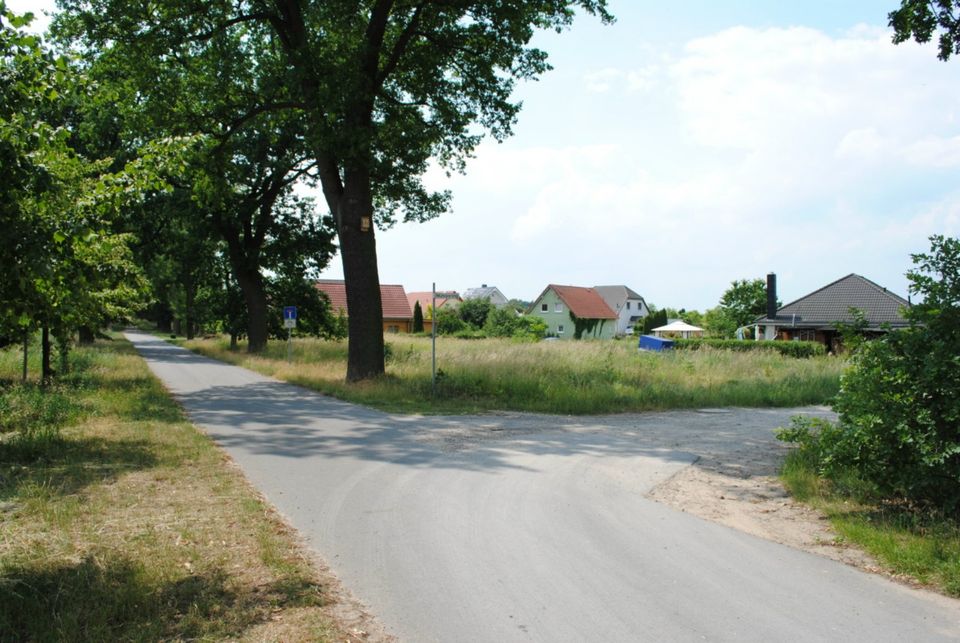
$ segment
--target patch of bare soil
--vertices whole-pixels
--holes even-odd
[[[872,572],[883,573],[875,560],[865,552],[840,542],[824,515],[793,500],[776,477],[787,448],[781,445],[768,445],[765,449],[748,448],[723,454],[723,457],[704,456],[651,491],[647,497],[679,510],[759,537],[830,558]]]

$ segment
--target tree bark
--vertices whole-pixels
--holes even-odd
[[[95,335],[94,330],[87,326],[81,326],[78,330],[78,340],[79,344],[84,345],[92,345],[95,341]]]
[[[30,333],[25,330],[23,341],[23,352],[22,375],[22,382],[26,384],[28,373],[28,363],[29,347]]]
[[[49,328],[47,324],[43,322],[41,336],[41,382],[48,383],[52,378],[54,373],[51,367],[51,346]]]
[[[195,317],[194,313],[195,299],[195,293],[196,289],[192,279],[188,279],[188,281],[185,285],[186,305],[185,315],[186,337],[189,341],[195,337]]]
[[[266,347],[268,335],[268,326],[267,319],[268,309],[266,291],[262,277],[258,270],[238,269],[235,265],[234,270],[237,281],[242,291],[248,314],[248,353],[259,353]]]
[[[340,203],[338,222],[338,233],[348,306],[348,362],[346,380],[352,382],[375,377],[384,373],[385,368],[382,306],[373,222],[373,209],[369,177],[364,171],[350,173],[346,178],[344,193]]]

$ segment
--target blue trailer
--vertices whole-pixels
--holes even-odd
[[[672,340],[649,335],[641,335],[639,339],[639,349],[642,350],[660,352],[666,350],[672,349],[674,345],[674,341]]]

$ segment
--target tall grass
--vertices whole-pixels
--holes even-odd
[[[292,535],[207,438],[184,419],[181,411],[126,341],[112,341],[73,352],[70,372],[51,389],[19,384],[19,351],[0,351],[1,413],[0,418],[0,613],[0,641],[302,640],[342,639],[323,607],[327,597],[312,566],[305,560]]]
[[[797,359],[769,353],[741,353],[707,348],[697,351],[677,351],[657,354],[639,352],[633,341],[553,342],[524,343],[507,339],[459,340],[452,338],[437,338],[438,381],[435,395],[432,387],[430,339],[399,335],[388,338],[387,375],[374,381],[346,385],[346,343],[306,339],[293,340],[292,361],[288,364],[286,342],[271,342],[262,354],[254,357],[242,351],[231,351],[226,338],[186,341],[187,348],[344,399],[391,411],[439,413],[509,410],[570,414],[596,414],[635,411],[723,406],[766,407],[824,403],[836,393],[844,361],[831,357]]]

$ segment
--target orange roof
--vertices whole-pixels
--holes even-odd
[[[575,316],[581,319],[616,319],[617,315],[606,303],[596,290],[591,288],[550,284],[547,288],[553,290]]]
[[[407,299],[411,310],[413,310],[415,302],[420,301],[421,310],[425,313],[432,304],[432,299],[433,295],[432,291],[426,291],[422,292],[413,292],[407,293]],[[438,310],[450,302],[458,302],[462,301],[459,296],[455,292],[447,291],[438,291],[436,299],[437,304],[436,307]]]
[[[380,284],[382,310],[384,319],[412,319],[411,307],[408,303],[406,294],[402,285],[388,285]],[[347,303],[345,284],[343,280],[318,280],[315,284],[316,288],[328,296],[333,311],[343,310],[345,315],[349,315]]]

